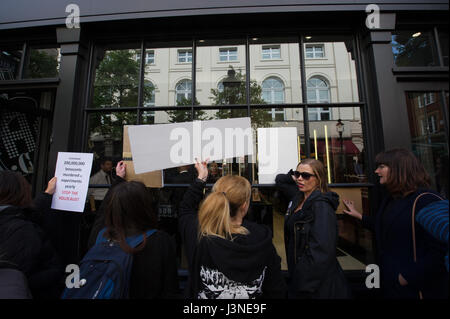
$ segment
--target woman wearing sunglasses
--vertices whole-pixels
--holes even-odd
[[[338,299],[350,298],[350,291],[346,279],[336,257],[336,245],[338,237],[337,221],[335,211],[339,203],[339,196],[335,193],[328,190],[325,167],[319,160],[307,159],[298,164],[296,171],[291,171],[287,174],[279,174],[276,178],[276,183],[279,190],[290,200],[285,218],[284,234],[289,276],[288,284],[289,298]]]

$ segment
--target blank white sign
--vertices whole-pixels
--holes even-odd
[[[208,158],[212,161],[235,158],[253,154],[253,139],[250,118],[243,118],[177,123],[169,124],[129,126],[128,131],[134,168],[137,174],[186,165],[195,163],[195,158],[204,160]]]
[[[257,132],[258,142],[258,180],[259,184],[274,184],[276,175],[282,173],[287,173],[290,169],[295,168],[299,161],[298,156],[297,128],[293,127],[286,128],[258,128]]]

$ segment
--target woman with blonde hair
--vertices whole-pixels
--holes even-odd
[[[280,264],[281,260],[272,243],[272,234],[268,227],[250,222],[244,219],[250,206],[251,185],[245,178],[238,176],[223,176],[214,185],[210,194],[201,202],[203,198],[203,192],[208,175],[207,161],[201,163],[197,162],[195,166],[198,173],[198,177],[186,192],[180,207],[179,226],[189,263],[189,270],[190,274],[186,293],[188,298],[209,299],[230,299],[281,298],[285,297],[285,284],[281,273]]]
[[[290,201],[285,218],[284,232],[286,253],[288,264],[289,278],[288,282],[289,298],[341,299],[350,298],[350,291],[345,277],[336,257],[336,246],[338,238],[338,229],[335,211],[339,203],[339,196],[335,193],[329,191],[326,178],[326,171],[322,162],[314,159],[307,159],[299,163],[295,171],[290,170],[288,174],[279,174],[276,178],[277,186]]]

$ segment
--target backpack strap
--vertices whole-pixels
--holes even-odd
[[[137,247],[144,239],[143,234],[138,234],[140,235],[131,236],[126,238],[128,245],[133,248]],[[147,230],[145,233],[146,237],[148,237],[152,235],[152,234],[156,232],[156,229],[150,229],[152,230]]]
[[[412,230],[413,250],[413,254],[414,262],[417,263],[416,245],[415,226],[415,215],[416,205],[418,201],[422,196],[427,195],[432,195],[440,199],[440,200],[444,200],[441,197],[433,193],[427,192],[423,193],[421,193],[421,194],[417,196],[413,204],[412,211]],[[419,291],[419,298],[423,300],[423,296],[421,291]]]
[[[129,246],[133,248],[134,248],[140,244],[143,240],[144,239],[143,234],[138,234],[140,235],[131,236],[127,237],[126,240]],[[103,236],[107,228],[103,228],[99,233],[96,240],[96,244],[109,241],[108,240],[108,239]],[[153,229],[145,231],[146,237],[152,236],[151,235],[156,232],[156,229]]]

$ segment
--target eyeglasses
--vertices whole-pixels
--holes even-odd
[[[302,179],[307,180],[311,179],[309,178],[313,176],[315,177],[316,176],[315,174],[311,174],[306,172],[302,172],[294,171],[294,176],[297,178],[302,177]]]

